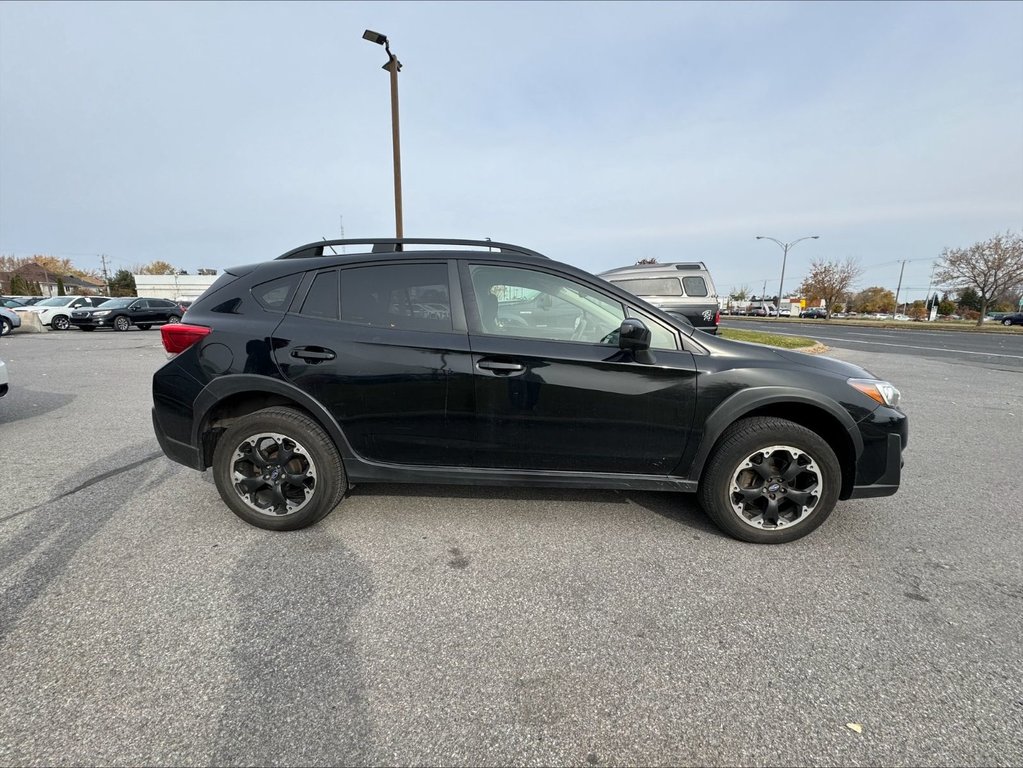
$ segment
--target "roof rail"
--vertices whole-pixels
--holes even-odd
[[[279,259],[318,257],[324,255],[324,249],[331,246],[372,245],[372,253],[402,252],[405,245],[447,245],[472,246],[546,259],[544,255],[530,249],[512,244],[487,240],[454,239],[446,238],[377,238],[375,239],[347,239],[325,240],[300,246],[276,258]],[[325,255],[336,255],[329,253]]]

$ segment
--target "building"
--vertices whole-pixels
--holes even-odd
[[[171,275],[133,274],[137,295],[155,298],[163,298],[182,301],[195,299],[217,280],[217,275],[211,274],[191,275],[187,274]]]
[[[37,283],[44,297],[57,296],[59,292],[58,280],[64,285],[64,294],[73,295],[103,295],[107,293],[107,287],[103,281],[87,277],[82,278],[70,275],[56,275],[48,271],[38,264],[32,262],[9,272],[0,272],[0,293],[11,294],[11,282],[15,276],[21,277],[27,284],[31,286]]]

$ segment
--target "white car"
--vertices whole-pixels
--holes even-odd
[[[7,394],[8,388],[8,376],[6,366],[3,360],[0,358],[0,398]]]
[[[17,311],[24,314],[31,313],[38,315],[41,324],[50,326],[56,330],[65,330],[69,328],[71,312],[75,309],[94,307],[99,305],[108,300],[108,297],[93,296],[68,295],[51,297]]]

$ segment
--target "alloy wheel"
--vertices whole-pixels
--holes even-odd
[[[316,488],[317,470],[309,452],[298,442],[282,434],[269,432],[253,435],[244,439],[234,450],[230,464],[231,478],[235,491],[246,506],[262,515],[277,517],[292,515],[303,509],[313,497]]]
[[[804,451],[788,445],[775,445],[758,450],[750,455],[735,468],[729,490],[729,502],[738,519],[745,524],[758,529],[775,530],[801,522],[813,512],[824,491],[822,471],[812,457]]]

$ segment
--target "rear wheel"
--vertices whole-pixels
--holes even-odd
[[[288,408],[268,408],[240,418],[220,436],[214,455],[212,467],[216,484],[222,498],[235,514],[252,525],[271,530],[295,530],[311,525],[321,519],[339,504],[347,488],[346,476],[340,456],[334,444],[322,428],[306,415]]]
[[[129,319],[125,316],[119,316],[114,319],[113,326],[115,330],[123,332],[129,330],[131,324]]]
[[[1012,324],[1012,320],[1010,319],[1005,319],[1001,322],[1006,326],[1011,326]]]
[[[70,325],[68,316],[58,315],[51,320],[51,327],[57,330],[67,330]]]
[[[737,538],[756,543],[782,543],[801,538],[816,529],[831,513],[838,499],[841,483],[841,469],[835,453],[824,439],[810,430],[787,420],[771,417],[755,417],[735,422],[724,434],[710,457],[699,491],[701,504],[710,517],[724,530]]]

